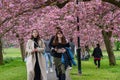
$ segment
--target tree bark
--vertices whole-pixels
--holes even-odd
[[[107,2],[116,6],[120,8],[120,1],[114,0],[102,0],[103,2]],[[82,0],[85,1],[92,1],[90,0]]]
[[[102,0],[102,1],[110,3],[120,8],[120,1],[114,0]]]
[[[21,53],[22,60],[24,61],[25,56],[25,52],[24,39],[22,37],[19,41]]]
[[[111,32],[107,32],[104,30],[103,29],[102,34],[106,48],[108,54],[109,60],[109,65],[116,65],[116,62],[113,50],[112,44],[110,39],[111,39],[112,32],[111,34]]]
[[[4,64],[3,63],[3,58],[2,47],[2,38],[0,38],[0,65]]]

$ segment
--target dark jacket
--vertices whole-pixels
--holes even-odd
[[[100,47],[96,47],[93,52],[92,56],[94,56],[94,58],[99,58],[103,57],[102,52]]]
[[[69,43],[65,44],[60,44],[59,42],[59,44],[54,46],[53,44],[52,46],[53,41],[55,37],[56,36],[52,36],[52,37],[49,44],[49,48],[51,49],[52,53],[51,52],[52,56],[56,57],[61,58],[62,54],[61,53],[57,53],[54,49],[55,48],[59,48],[57,49],[69,47]]]
[[[68,42],[67,44],[61,44],[59,43],[58,45],[54,46],[52,45],[53,48],[58,48],[56,49],[64,48],[69,47],[69,46]],[[58,53],[53,49],[52,52],[54,53],[53,56],[56,57],[61,58],[62,54],[63,53]]]
[[[49,43],[49,48],[51,49],[52,48],[52,44],[55,37],[56,36],[52,36]]]

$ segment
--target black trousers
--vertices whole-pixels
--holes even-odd
[[[94,59],[94,63],[99,69],[100,67],[100,60],[98,60]]]
[[[72,67],[72,62],[71,63],[70,61],[69,66]]]
[[[34,80],[41,80],[41,75],[40,77],[41,73],[41,72],[38,60],[37,53],[35,53],[36,58],[35,69],[34,67],[35,75]]]

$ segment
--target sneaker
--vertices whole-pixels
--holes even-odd
[[[53,65],[56,63],[52,62]]]
[[[48,75],[48,70],[46,72]]]
[[[96,69],[98,69],[98,66],[96,64]]]
[[[53,70],[54,69],[50,68],[50,72],[53,72]]]
[[[73,69],[71,68],[73,67],[69,67],[69,70]]]

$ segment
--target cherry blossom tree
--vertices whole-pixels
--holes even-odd
[[[17,40],[17,42],[20,46],[22,58],[24,59],[25,50],[25,42],[30,38],[32,29],[38,29],[42,38],[43,38],[47,35],[51,35],[50,36],[54,34],[54,27],[58,26],[62,28],[63,31],[65,36],[69,39],[71,37],[73,37],[76,44],[77,40],[77,36],[80,36],[81,40],[81,46],[89,45],[90,47],[91,45],[94,47],[96,43],[104,44],[105,43],[109,58],[109,61],[111,65],[115,65],[116,64],[115,59],[112,48],[112,45],[114,41],[114,35],[118,35],[117,36],[118,41],[120,38],[119,33],[120,35],[120,23],[119,25],[120,18],[120,14],[119,16],[120,11],[119,8],[113,5],[103,2],[99,0],[95,0],[88,2],[80,2],[78,7],[76,4],[73,0],[43,0],[2,0],[0,3],[0,13],[1,11],[0,18],[0,41],[3,37],[5,41],[6,37],[7,38],[11,41],[12,39]],[[78,15],[80,19],[80,23],[78,24],[77,25],[76,18],[77,14]],[[76,33],[76,26],[79,25],[80,27],[80,31]],[[0,54],[0,61],[2,62],[3,59],[2,52]],[[2,44],[0,44],[0,52],[2,49]]]

